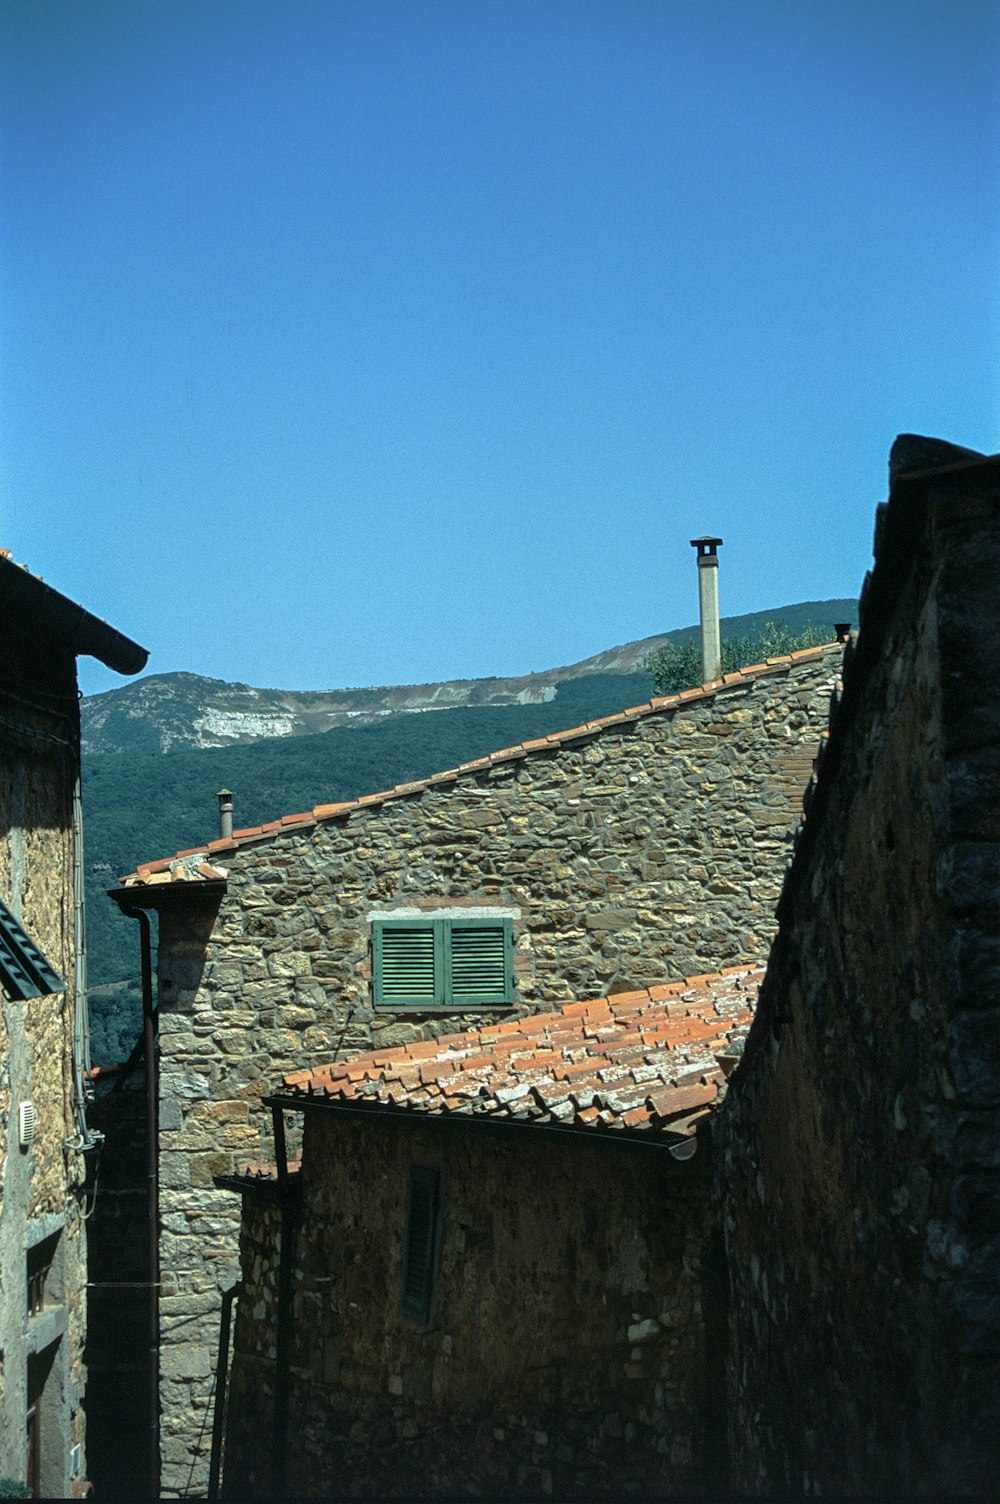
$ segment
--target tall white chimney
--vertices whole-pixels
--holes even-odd
[[[233,834],[233,797],[231,791],[225,788],[218,791],[220,823],[220,838],[225,839],[231,838]]]
[[[717,549],[723,542],[722,538],[705,536],[689,540],[697,550],[699,586],[700,627],[703,683],[722,678],[721,644],[718,589],[718,562]]]

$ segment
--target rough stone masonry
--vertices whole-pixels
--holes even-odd
[[[834,644],[743,671],[706,690],[690,691],[351,805],[331,806],[183,857],[143,867],[128,881],[128,901],[159,908],[158,987],[161,1055],[162,1489],[167,1494],[205,1487],[221,1291],[238,1278],[238,1206],[212,1180],[271,1154],[268,1118],[258,1102],[282,1074],[324,1059],[467,1027],[483,1015],[375,1011],[372,998],[371,925],[379,914],[447,909],[500,911],[514,923],[515,1015],[766,957],[774,926],[773,914],[802,800],[839,671],[842,649]],[[198,880],[207,861],[225,868],[225,883]]]
[[[890,501],[879,513],[875,565],[862,598],[860,635],[844,666],[844,686],[779,911],[780,927],[745,1055],[714,1124],[730,1283],[729,1423],[733,1489],[751,1495],[979,1496],[1000,1470],[996,1404],[1000,1379],[1000,793],[1000,594],[1000,461],[920,439],[917,463],[944,467],[910,476],[902,468],[913,446],[897,443]]]

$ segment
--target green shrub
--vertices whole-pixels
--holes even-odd
[[[802,649],[819,645],[832,640],[832,636],[809,623],[795,633],[780,622],[769,621],[754,635],[728,637],[722,641],[722,673],[726,674],[772,657],[783,656]],[[647,655],[642,664],[643,668],[652,675],[657,695],[669,695],[700,686],[702,679],[700,643],[692,640],[680,643],[669,643]]]

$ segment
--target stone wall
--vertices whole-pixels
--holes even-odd
[[[0,1126],[3,1173],[0,1194],[0,1474],[25,1477],[25,1413],[30,1372],[45,1374],[42,1402],[42,1480],[45,1493],[67,1493],[72,1479],[71,1448],[84,1443],[83,1413],[86,1261],[82,1200],[85,1160],[72,1146],[79,1132],[73,1108],[74,950],[72,796],[77,765],[78,723],[73,657],[47,661],[43,644],[5,629],[4,660],[0,674],[0,895],[67,985],[64,993],[22,1001],[0,992]],[[50,1267],[43,1311],[29,1318],[27,1285],[29,1248]],[[37,1127],[31,1148],[18,1146],[18,1103],[33,1102]]]
[[[245,1196],[244,1285],[237,1322],[223,1495],[234,1499],[282,1494],[351,1497],[656,1497],[701,1483],[707,1404],[701,1277],[710,1182],[704,1154],[680,1165],[661,1147],[598,1144],[532,1130],[501,1133],[469,1123],[459,1128],[369,1113],[362,1119],[322,1109],[307,1114],[300,1220],[295,1241],[286,1477],[271,1472],[281,1212],[254,1194]],[[412,1165],[440,1171],[439,1255],[430,1318],[425,1324],[401,1313],[402,1251],[408,1181]]]
[[[858,648],[844,665],[844,687],[779,912],[780,929],[743,1062],[715,1119],[730,1280],[731,1345],[728,1359],[734,1489],[751,1493],[976,1494],[1000,1467],[996,1414],[1000,1361],[1000,951],[996,935],[1000,887],[1000,718],[995,689],[1000,680],[998,470],[993,462],[898,482],[878,528],[876,564],[863,599]]]
[[[162,1487],[167,1493],[205,1486],[220,1293],[237,1278],[237,1209],[212,1181],[270,1153],[269,1121],[256,1104],[283,1073],[329,1058],[466,1026],[478,1020],[454,1015],[376,1013],[371,1000],[371,917],[403,908],[500,907],[515,918],[516,1014],[764,957],[771,941],[774,908],[812,760],[840,666],[840,648],[809,651],[706,693],[698,691],[562,741],[534,746],[400,793],[210,853],[228,867],[228,888],[221,901],[197,882],[128,890],[130,900],[160,904],[158,978],[161,1053]]]

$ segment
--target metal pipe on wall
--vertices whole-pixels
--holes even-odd
[[[276,1498],[284,1498],[287,1472],[290,1364],[292,1341],[292,1283],[296,1218],[290,1191],[283,1112],[279,1107],[272,1107],[279,1190],[281,1195],[281,1221],[277,1318],[275,1383],[272,1443],[272,1466],[271,1489]]]
[[[87,1081],[91,1073],[87,961],[85,902],[82,796],[80,770],[78,764],[73,786],[72,807],[74,938],[73,1100],[77,1134],[73,1147],[82,1152],[93,1150],[103,1141],[103,1135],[94,1133],[86,1121],[86,1106],[89,1096]]]
[[[207,1499],[215,1502],[219,1497],[225,1424],[225,1412],[231,1326],[233,1305],[242,1292],[242,1284],[238,1281],[223,1293],[220,1323],[220,1330],[216,1374],[216,1384]]]
[[[155,1499],[160,1495],[159,1436],[159,1237],[158,1124],[158,1065],[155,1047],[155,1023],[152,980],[151,931],[149,917],[143,910],[120,903],[122,913],[137,920],[140,926],[141,970],[143,1010],[143,1041],[146,1075],[148,1270],[150,1297],[148,1321],[149,1405],[149,1497]]]

